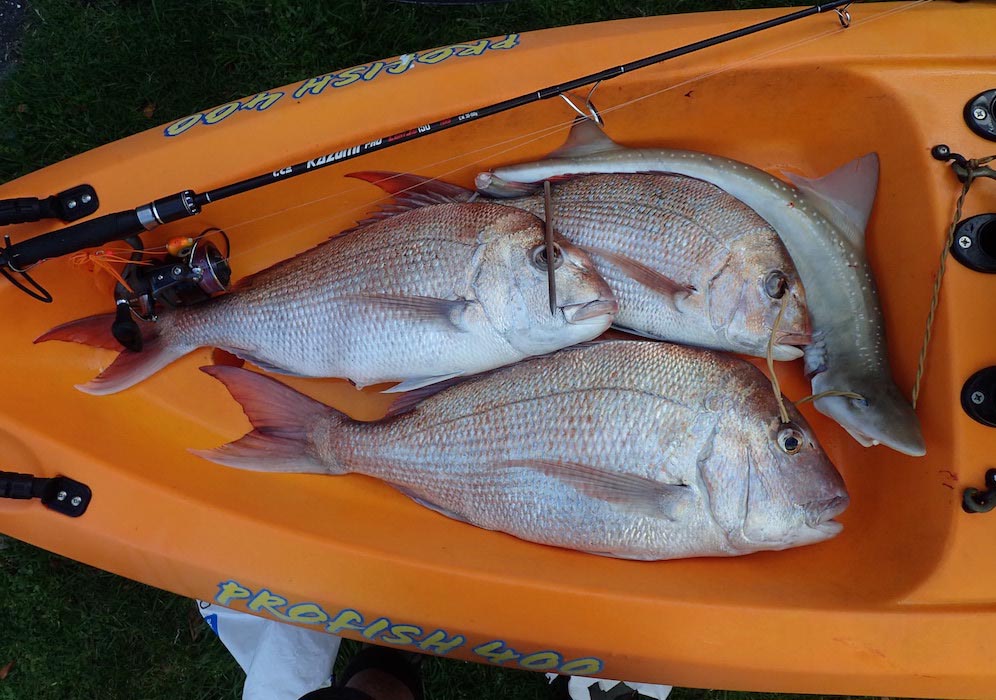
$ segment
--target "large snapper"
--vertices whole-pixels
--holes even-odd
[[[689,177],[655,173],[583,175],[552,184],[553,219],[556,230],[591,255],[599,271],[609,284],[620,306],[613,326],[647,337],[764,357],[777,317],[782,313],[772,354],[775,360],[793,360],[804,354],[797,346],[810,342],[809,321],[803,287],[793,263],[778,235],[756,212],[715,185]],[[393,194],[401,207],[428,201],[467,201],[474,193],[452,185],[413,175],[371,171],[349,175],[374,183]],[[501,200],[540,217],[545,217],[545,197],[534,195]]]
[[[543,222],[519,209],[484,202],[421,207],[349,232],[247,278],[231,293],[198,305],[163,313],[156,324],[147,324],[144,351],[124,351],[100,376],[79,388],[91,394],[109,394],[128,388],[200,346],[219,347],[270,371],[301,376],[348,378],[358,386],[402,380],[394,390],[406,390],[496,367],[594,338],[609,327],[617,304],[586,253],[557,236],[556,272],[558,309],[550,313]],[[37,341],[66,340],[119,349],[109,334],[111,315],[102,315],[70,322],[45,333]]]
[[[536,542],[615,557],[646,560],[701,556],[729,556],[810,544],[834,537],[843,526],[831,520],[849,504],[844,484],[801,415],[789,406],[791,422],[783,425],[769,383],[757,369],[743,360],[706,350],[656,342],[608,341],[572,348],[463,381],[431,397],[427,388],[402,397],[382,423],[361,423],[258,373],[222,366],[204,369],[223,382],[243,407],[255,430],[236,442],[198,454],[217,463],[252,470],[330,474],[360,473],[382,479],[422,504],[453,518]]]
[[[813,342],[805,349],[805,364],[814,392],[851,392],[862,397],[827,395],[813,401],[816,408],[836,421],[864,446],[881,444],[915,457],[926,453],[918,417],[892,378],[887,353],[884,325],[874,277],[865,252],[865,228],[874,203],[880,165],[876,153],[865,155],[816,180],[788,174],[791,185],[755,167],[720,156],[683,150],[626,148],[609,139],[597,124],[587,120],[576,123],[565,145],[543,160],[498,168],[476,176],[477,189],[492,196],[519,197],[536,189],[533,184],[547,179],[583,173],[662,172],[677,173],[713,183],[751,207],[778,232],[795,263],[805,287],[813,326]]]

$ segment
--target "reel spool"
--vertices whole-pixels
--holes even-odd
[[[125,240],[136,249],[132,257],[133,263],[127,264],[121,275],[128,285],[118,284],[115,291],[117,310],[111,331],[116,340],[129,351],[140,352],[143,346],[142,332],[136,319],[149,322],[157,321],[157,312],[163,305],[172,308],[197,304],[226,291],[231,279],[231,269],[228,260],[230,245],[227,235],[220,229],[209,229],[196,238],[174,239],[167,246],[168,254],[154,265],[139,265],[143,252],[141,241],[134,237]],[[206,237],[217,232],[225,241],[225,252]]]

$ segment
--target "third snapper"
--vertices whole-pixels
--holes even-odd
[[[647,337],[764,357],[779,309],[786,303],[773,350],[775,360],[792,360],[804,354],[796,346],[810,342],[808,315],[803,287],[793,262],[777,234],[756,212],[715,185],[689,177],[656,173],[583,175],[552,185],[553,220],[557,231],[589,253],[620,304],[613,326]],[[457,201],[469,199],[473,193],[455,186],[407,174],[364,172],[350,175],[382,186],[401,202],[420,197]],[[544,196],[506,198],[503,202],[544,218]]]
[[[335,475],[355,472],[382,479],[418,502],[455,519],[532,541],[614,557],[645,560],[703,556],[729,556],[817,543],[835,536],[843,527],[832,520],[849,502],[844,483],[799,412],[789,407],[791,423],[783,424],[766,377],[748,362],[720,353],[659,342],[603,341],[533,359],[458,383],[430,397],[426,388],[400,398],[385,421],[361,424],[267,377],[245,370],[221,366],[204,369],[226,385],[253,423],[254,431],[232,444],[198,454],[219,463],[246,469]]]
[[[597,337],[610,325],[617,304],[587,254],[558,236],[555,259],[558,308],[550,313],[543,223],[535,217],[510,207],[482,202],[421,207],[346,233],[249,277],[229,293],[198,305],[164,312],[156,324],[147,324],[144,351],[125,351],[97,378],[79,388],[91,394],[110,394],[130,387],[200,346],[219,347],[271,371],[302,376],[348,378],[359,386],[402,380],[393,390],[402,391],[511,363]],[[82,319],[54,328],[35,341],[66,340],[119,350],[109,331],[112,314]]]

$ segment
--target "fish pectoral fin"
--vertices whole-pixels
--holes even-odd
[[[466,299],[453,300],[420,296],[398,296],[382,294],[370,294],[338,297],[335,301],[366,306],[372,311],[389,312],[414,321],[439,324],[449,330],[466,331],[464,315],[474,302]]]
[[[291,371],[278,366],[270,362],[259,358],[248,352],[234,348],[224,347],[219,349],[232,354],[241,359],[252,364],[265,371],[271,373],[294,377],[306,377],[307,375],[302,374]]]
[[[410,498],[418,504],[424,507],[434,511],[448,518],[462,522],[472,524],[464,517],[425,498],[416,494],[408,488],[392,484],[399,492]]]
[[[571,128],[567,139],[563,145],[549,154],[547,158],[576,158],[607,151],[619,150],[623,148],[606,135],[603,129],[591,119],[578,119]]]
[[[557,460],[527,460],[502,463],[504,467],[519,467],[533,469],[567,484],[584,494],[610,503],[635,514],[669,520],[675,520],[687,504],[690,496],[689,488],[684,485],[664,483],[647,478],[633,475],[614,473],[586,465]]]
[[[673,307],[677,309],[676,301],[690,295],[696,291],[694,287],[678,282],[640,262],[621,254],[600,247],[585,246],[586,250],[591,254],[604,259],[608,263],[620,269],[625,275],[663,295]]]
[[[462,377],[462,371],[449,374],[423,377],[416,377],[410,378],[394,386],[384,390],[380,393],[391,393],[410,392],[427,388],[451,380]],[[414,403],[410,405],[400,400],[390,407],[388,415],[392,416],[409,411],[414,407]],[[412,397],[412,401],[417,402],[452,385],[447,384]]]
[[[875,198],[879,176],[879,159],[877,153],[869,153],[840,167],[821,178],[813,179],[790,173],[783,173],[797,188],[805,193],[817,208],[844,232],[855,246],[864,249],[865,231]]]

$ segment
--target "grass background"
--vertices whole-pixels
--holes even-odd
[[[381,0],[292,2],[288,0],[26,0],[24,37],[12,50],[16,63],[0,76],[0,178],[4,181],[122,137],[249,94],[350,65],[468,39],[569,24],[667,13],[791,4],[774,0],[523,0],[479,6],[426,7]],[[243,673],[198,616],[193,602],[0,537],[0,700],[46,700],[60,698],[216,700],[240,698]],[[423,666],[430,700],[550,698],[543,675],[430,658]],[[680,688],[671,695],[675,700],[773,697]],[[358,648],[347,642],[339,664]]]

